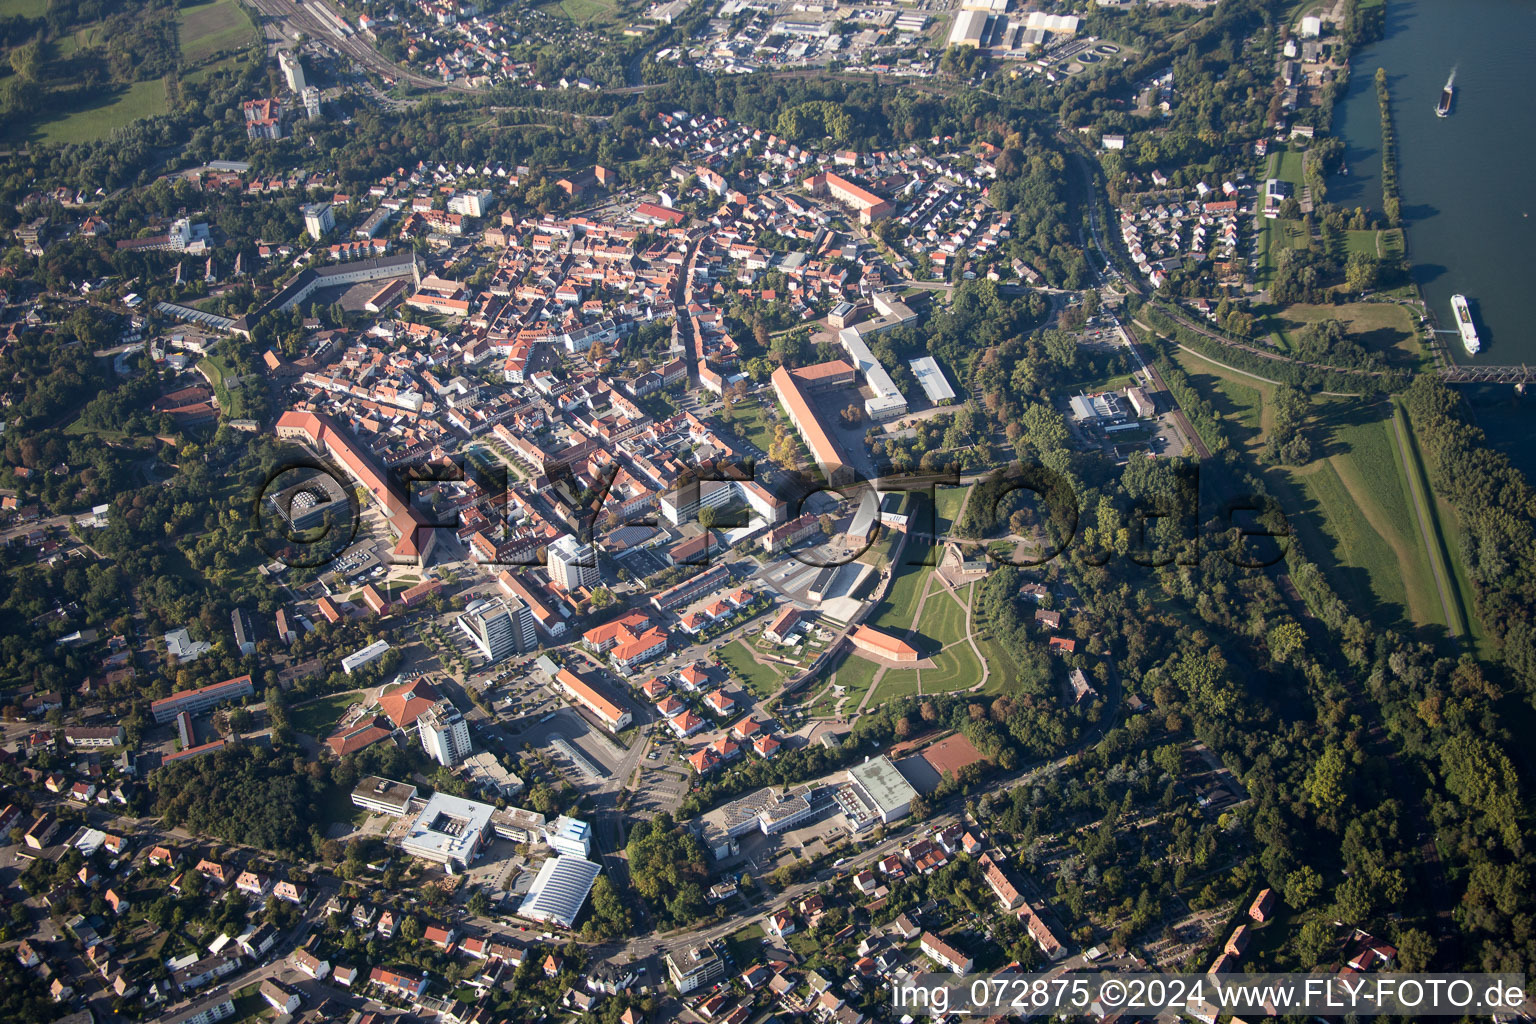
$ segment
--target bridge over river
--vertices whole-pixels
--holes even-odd
[[[1443,365],[1437,370],[1441,380],[1449,384],[1510,384],[1521,385],[1536,384],[1536,370],[1522,364],[1518,366],[1476,365]]]

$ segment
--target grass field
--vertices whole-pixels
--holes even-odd
[[[170,109],[164,80],[154,79],[115,89],[101,89],[88,94],[63,91],[53,94],[47,118],[13,124],[6,136],[6,141],[62,144],[94,141],[104,138],[131,121],[165,114]]]
[[[935,659],[935,668],[922,672],[922,688],[924,693],[938,693],[968,688],[981,681],[982,667],[968,643],[959,643],[945,649]]]
[[[935,647],[948,645],[962,639],[965,635],[965,609],[945,592],[936,587],[924,605],[923,612],[918,628],[923,637],[933,642]]]
[[[1171,356],[1189,376],[1192,384],[1209,399],[1225,421],[1231,434],[1249,448],[1261,447],[1265,439],[1265,404],[1273,397],[1273,385],[1245,376],[1193,353],[1174,348]]]
[[[1275,270],[1278,248],[1285,247],[1300,249],[1308,249],[1309,241],[1305,235],[1301,221],[1276,219],[1264,219],[1259,231],[1257,245],[1260,258],[1257,281],[1261,288],[1268,286],[1272,281]]]
[[[766,453],[771,443],[773,434],[762,405],[755,401],[735,403],[732,409],[732,421],[729,427],[738,437],[754,445],[761,451]]]
[[[255,41],[256,31],[252,22],[237,0],[208,0],[202,3],[185,4],[178,10],[176,19],[180,46],[184,66],[194,66],[221,52],[241,49]]]
[[[846,655],[835,670],[835,683],[848,689],[850,700],[850,707],[856,706],[875,678],[880,666],[854,654]]]
[[[1324,567],[1341,598],[1382,625],[1403,619],[1421,624],[1445,624],[1427,551],[1412,510],[1410,485],[1403,471],[1387,406],[1365,407],[1353,399],[1325,399],[1314,402],[1314,423],[1309,427],[1317,457],[1309,465],[1265,472],[1308,556]],[[1241,375],[1180,350],[1173,356],[1189,375],[1193,385],[1212,401],[1234,434],[1251,451],[1262,446],[1267,425],[1266,405],[1273,397],[1273,386]],[[1330,311],[1350,307],[1310,307]]]
[[[928,566],[909,564],[920,559],[909,544],[901,564],[896,567],[896,575],[886,596],[876,608],[871,624],[879,627],[907,629],[913,624],[918,599],[933,569]]]
[[[48,0],[0,0],[0,18],[18,17],[33,18],[40,18],[44,16],[48,5]]]
[[[67,425],[63,431],[66,435],[83,436],[89,435],[103,440],[114,441],[120,441],[129,436],[124,431],[108,428],[99,429],[86,426],[81,419],[77,418]]]
[[[777,671],[754,660],[749,649],[739,639],[718,651],[722,660],[734,670],[743,680],[748,689],[761,699],[769,697],[780,688],[782,680]]]
[[[1319,305],[1297,304],[1273,313],[1259,329],[1281,333],[1288,349],[1293,347],[1291,336],[1310,324],[1335,318],[1344,324],[1349,336],[1367,349],[1381,353],[1400,363],[1415,362],[1424,357],[1415,328],[1413,315],[1407,308],[1393,303],[1371,302],[1356,302],[1337,305]]]
[[[555,6],[567,17],[574,22],[585,24],[590,23],[602,23],[614,20],[619,14],[618,5],[608,0],[561,0]]]
[[[363,690],[353,690],[328,696],[293,710],[289,714],[289,720],[295,731],[306,735],[319,736],[327,735],[335,725],[347,708],[361,697]]]
[[[1402,429],[1394,434],[1408,465],[1408,484],[1416,506],[1423,512],[1430,534],[1425,540],[1429,553],[1448,589],[1452,630],[1468,637],[1480,648],[1487,643],[1474,616],[1470,582],[1461,556],[1462,540],[1460,525],[1449,505],[1434,493],[1407,411],[1400,403],[1396,408],[1397,424]]]
[[[873,662],[868,662],[855,654],[847,654],[834,670],[838,679],[832,681],[851,690],[854,689],[869,689],[869,683],[874,682],[874,677],[881,667]]]
[[[758,924],[754,924],[730,935],[725,941],[737,963],[750,963],[754,961],[761,948],[760,944],[765,934]]]
[[[934,502],[936,534],[941,540],[950,534],[964,504],[966,496],[970,492],[970,487],[937,487],[934,493]]]
[[[871,706],[904,697],[916,696],[918,689],[918,670],[912,669],[889,671],[883,676],[875,694],[871,700]]]

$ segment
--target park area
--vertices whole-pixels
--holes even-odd
[[[1364,403],[1356,398],[1314,398],[1307,430],[1319,455],[1303,466],[1265,468],[1265,479],[1279,499],[1308,559],[1322,566],[1340,597],[1381,626],[1403,621],[1464,633],[1468,630],[1467,599],[1457,537],[1444,535],[1457,528],[1428,488],[1409,432],[1393,402]],[[1272,421],[1275,385],[1182,349],[1174,355],[1195,388],[1213,404],[1227,431],[1242,449],[1256,457],[1265,444]],[[1419,526],[1421,513],[1430,536]]]
[[[348,707],[362,699],[364,690],[351,690],[319,698],[289,710],[290,724],[297,733],[321,737],[331,733]]]
[[[781,686],[783,677],[777,670],[756,660],[750,648],[739,638],[718,651],[719,657],[742,681],[746,688],[761,700],[773,695]]]

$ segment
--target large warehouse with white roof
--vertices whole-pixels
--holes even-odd
[[[519,916],[571,929],[601,870],[599,865],[580,857],[566,855],[548,858],[540,868],[519,910]]]

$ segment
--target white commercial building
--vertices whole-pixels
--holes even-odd
[[[522,917],[571,929],[601,870],[598,865],[578,856],[557,856],[546,860],[537,874],[518,912]]]
[[[370,663],[382,657],[391,647],[386,640],[378,640],[364,648],[357,651],[343,658],[341,662],[341,667],[346,674],[350,675],[357,669]]]
[[[451,873],[457,868],[467,867],[475,858],[491,826],[491,818],[496,808],[490,805],[437,792],[429,801],[411,825],[401,843],[401,848],[411,855],[442,865]]]
[[[445,767],[453,767],[474,752],[467,723],[457,708],[449,700],[441,700],[422,714],[417,722],[419,734],[423,748],[429,756]]]
[[[394,781],[375,776],[370,776],[362,779],[351,793],[351,800],[354,805],[372,812],[387,814],[396,817],[404,817],[417,791],[414,785]]]
[[[547,547],[548,567],[551,581],[569,593],[583,587],[596,585],[601,581],[593,545],[578,543],[574,537],[566,534]]]
[[[949,39],[949,45],[968,45],[979,47],[986,32],[989,16],[986,11],[972,10],[963,10],[956,16]]]
[[[486,658],[492,661],[498,661],[517,652],[531,650],[537,643],[534,619],[527,605],[513,596],[494,596],[479,599],[469,604],[457,620],[459,626]]]
[[[302,93],[306,86],[305,72],[298,56],[287,49],[279,51],[278,61],[288,87],[290,91],[296,94]]]
[[[931,403],[936,405],[944,402],[953,401],[956,396],[942,369],[933,357],[925,356],[909,361],[909,367]]]
[[[590,856],[592,844],[591,827],[587,822],[562,815],[547,829],[545,841],[556,853],[584,858]]]
[[[848,784],[837,792],[837,800],[856,832],[879,822],[888,824],[909,814],[912,800],[917,797],[917,792],[886,756],[880,755],[848,770]]]

